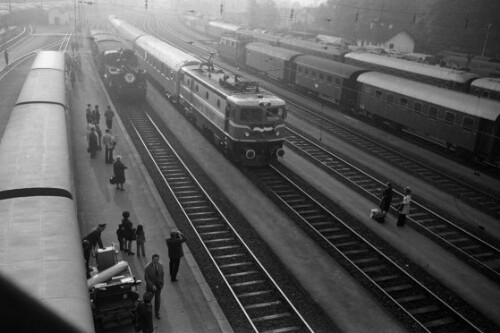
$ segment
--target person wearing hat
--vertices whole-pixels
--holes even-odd
[[[113,169],[116,183],[116,190],[124,191],[123,185],[125,182],[125,171],[128,167],[124,165],[123,161],[122,163],[122,158],[120,155],[116,156],[116,160],[113,165]]]
[[[186,238],[178,231],[172,231],[170,234],[171,238],[167,239],[166,241],[168,249],[169,257],[170,261],[169,262],[169,268],[171,280],[172,282],[177,281],[177,275],[180,265],[180,261],[183,256],[183,252],[182,243],[186,242]]]
[[[399,205],[399,212],[398,216],[397,225],[399,227],[403,227],[405,224],[407,215],[408,215],[410,211],[411,195],[411,191],[409,187],[404,188],[404,194],[402,202]]]
[[[136,331],[141,331],[144,333],[150,333],[154,332],[153,319],[153,314],[151,302],[153,295],[150,291],[143,294],[143,301],[140,301],[136,309],[136,320],[135,324],[136,328]]]
[[[101,235],[104,230],[106,226],[106,224],[99,224],[96,228],[92,229],[83,239],[82,242],[84,250],[84,257],[86,261],[86,265],[87,269],[89,267],[89,263],[90,255],[92,248],[95,248],[98,244],[99,248],[104,249],[103,243],[101,239]]]

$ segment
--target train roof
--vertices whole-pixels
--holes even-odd
[[[210,21],[209,24],[209,26],[220,28],[229,31],[236,31],[240,29],[242,25],[238,25],[224,22],[214,21]]]
[[[478,88],[485,89],[493,91],[499,91],[500,93],[500,77],[498,78],[494,78],[487,77],[483,78],[480,78],[475,80],[471,83],[471,87],[476,87]]]
[[[66,103],[64,72],[59,70],[39,68],[30,70],[17,100],[16,105],[36,103],[43,103],[58,104],[64,107]]]
[[[136,45],[145,50],[152,55],[167,65],[167,66],[177,72],[181,67],[188,65],[201,63],[199,59],[183,51],[152,36],[145,36],[139,37],[136,41]]]
[[[236,79],[234,74],[221,71],[207,71],[203,69],[200,70],[200,66],[187,66],[182,69],[185,73],[195,78],[198,82],[202,82],[207,86],[211,87],[219,93],[220,95],[236,104],[243,106],[255,107],[261,102],[269,102],[273,106],[282,106],[286,103],[282,99],[270,93],[263,90],[259,87],[257,92],[255,82],[248,81],[243,78]],[[244,87],[249,89],[239,89],[239,87]]]
[[[306,53],[308,49],[309,50],[326,55],[341,56],[350,51],[344,47],[334,46],[328,45],[300,39],[287,37],[279,38],[280,45],[287,45],[290,47],[303,49]]]
[[[375,65],[396,69],[410,73],[418,74],[438,79],[462,83],[466,83],[470,80],[479,77],[476,74],[432,65],[410,61],[402,59],[369,53],[359,52],[351,52],[344,55],[347,58]]]
[[[108,16],[108,21],[117,29],[118,29],[123,38],[124,38],[130,41],[134,41],[139,37],[147,35],[146,33],[126,22],[113,15],[109,15],[111,16]]]
[[[64,71],[64,55],[62,52],[54,51],[39,51],[37,56],[32,64],[31,69],[53,69],[61,71]]]
[[[66,169],[68,165],[59,161],[70,159],[66,121],[66,113],[63,105],[44,103],[17,105],[13,111],[0,147],[0,165],[2,171],[0,177],[0,192],[15,189],[43,188],[45,187],[63,189],[71,193],[73,192],[72,185],[71,172]]]
[[[246,44],[246,50],[253,51],[269,55],[287,61],[296,56],[301,54],[298,52],[273,46],[268,44],[256,42]]]
[[[367,72],[360,75],[356,81],[420,100],[452,110],[454,110],[468,114],[472,116],[484,118],[492,121],[496,121],[500,115],[500,102],[471,95],[407,79],[377,72]]]
[[[331,73],[344,78],[349,79],[353,74],[362,72],[367,71],[366,69],[323,58],[315,56],[307,55],[299,55],[295,60],[296,65],[302,65],[329,73]]]

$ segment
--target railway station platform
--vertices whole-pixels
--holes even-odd
[[[78,75],[74,89],[68,81],[70,128],[74,165],[76,196],[81,233],[82,237],[99,224],[106,223],[106,228],[101,235],[105,247],[113,243],[118,244],[116,230],[121,221],[123,211],[129,211],[131,220],[136,228],[139,223],[144,226],[146,237],[146,256],[128,255],[123,252],[118,253],[118,260],[124,260],[128,262],[136,278],[143,281],[139,288],[141,299],[145,291],[144,268],[154,253],[160,254],[160,262],[164,265],[165,283],[162,293],[160,319],[153,318],[156,332],[233,332],[187,247],[184,245],[185,256],[181,261],[178,282],[172,283],[168,277],[169,265],[168,252],[165,240],[176,227],[160,198],[119,118],[116,111],[111,132],[117,137],[117,145],[113,156],[121,155],[124,163],[128,168],[123,192],[115,190],[115,186],[110,184],[109,179],[113,173],[113,165],[105,163],[104,150],[98,152],[96,159],[91,159],[87,149],[87,126],[85,112],[87,104],[98,105],[102,113],[100,124],[103,134],[106,127],[103,113],[109,104],[115,110],[95,70],[88,46],[80,49],[82,64],[82,74]],[[106,332],[130,332],[134,329],[130,325],[106,330]],[[95,267],[95,259],[91,258],[91,265]],[[135,241],[132,250],[136,252]]]

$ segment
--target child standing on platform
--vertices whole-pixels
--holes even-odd
[[[124,228],[122,224],[119,224],[116,233],[118,239],[120,250],[120,251],[124,251],[125,249],[125,232]]]
[[[137,248],[136,253],[137,251],[137,256],[141,256],[140,255],[142,249],[142,256],[144,257],[146,256],[145,251],[145,241],[146,243],[144,228],[143,229],[143,225],[140,224],[137,226],[136,233],[136,242]]]

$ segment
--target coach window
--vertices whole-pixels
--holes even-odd
[[[400,105],[403,107],[407,108],[408,104],[408,100],[405,98],[400,98]]]
[[[382,91],[379,90],[375,90],[375,94],[376,98],[381,99],[382,99]]]
[[[205,97],[208,101],[209,98],[209,95],[208,90],[205,95]]]
[[[341,80],[339,78],[335,78],[335,84],[337,85],[341,85]]]
[[[200,91],[199,90],[199,88],[197,84],[195,87],[196,92]]]
[[[297,66],[297,70],[300,74],[302,71],[302,66]]]
[[[473,119],[468,117],[464,117],[462,124],[462,128],[467,131],[472,131],[474,123],[474,121]]]
[[[217,107],[220,108],[221,102],[220,104],[220,99],[217,99]]]
[[[429,118],[432,119],[436,120],[438,116],[438,109],[434,107],[430,107],[429,110]]]
[[[394,95],[390,94],[388,94],[386,98],[387,103],[389,104],[393,104],[394,102]]]
[[[323,73],[319,73],[319,78],[320,80],[324,80],[324,74]]]
[[[455,114],[451,112],[446,111],[445,114],[444,120],[445,124],[449,125],[453,125],[455,121]]]
[[[316,77],[316,71],[311,70],[311,73],[312,77]]]
[[[327,77],[327,81],[330,83],[332,83],[333,79],[332,80],[332,76],[328,75]]]
[[[309,71],[306,67],[304,70],[305,75],[308,75],[309,73]]]
[[[422,103],[418,102],[414,102],[413,105],[413,109],[415,113],[421,113],[422,111],[422,105],[423,107]]]

